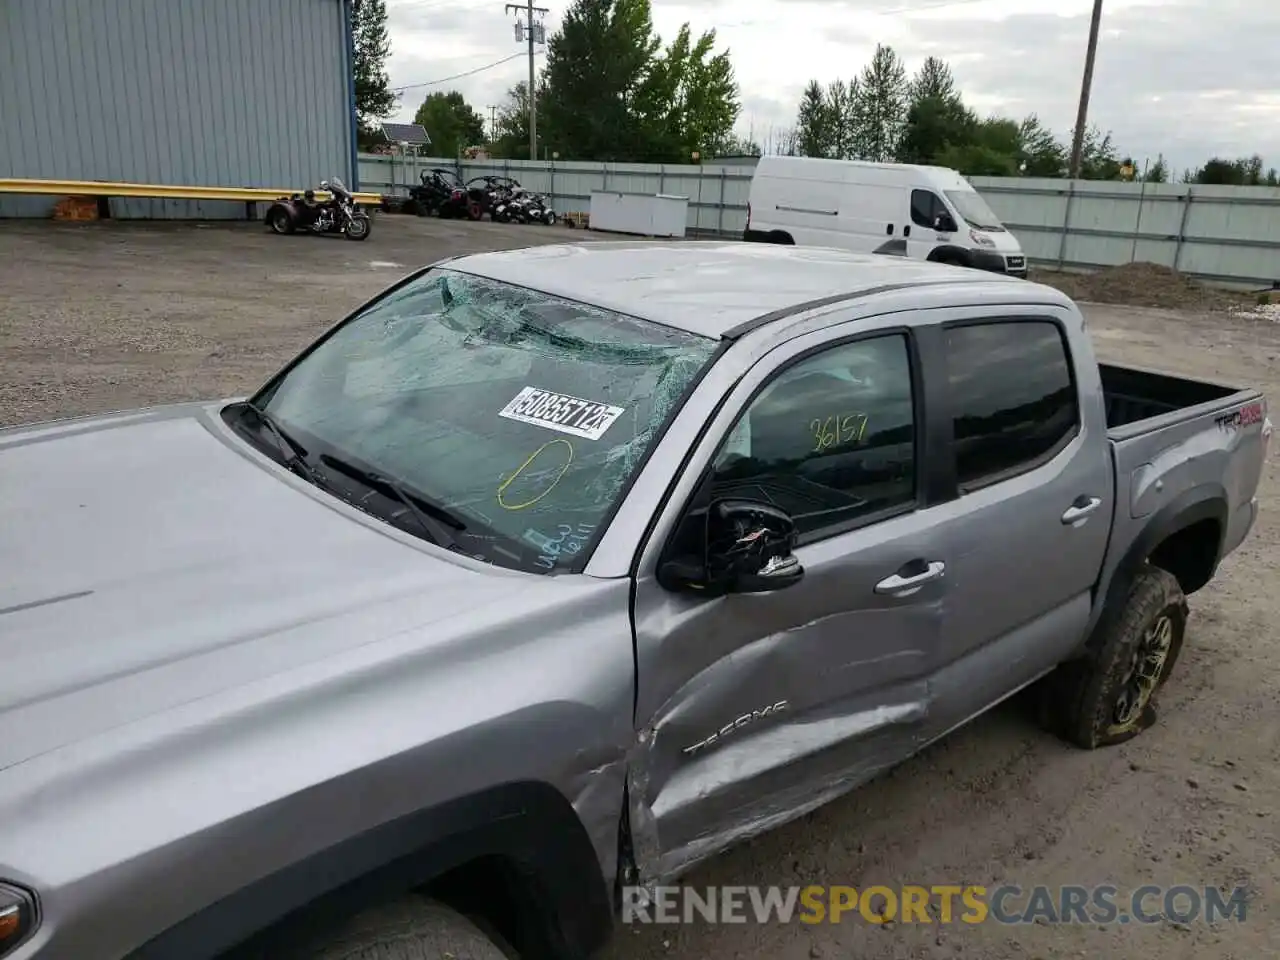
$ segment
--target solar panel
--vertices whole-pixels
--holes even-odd
[[[405,142],[417,146],[430,146],[431,142],[423,126],[419,124],[410,123],[410,124],[383,122],[380,126],[384,135],[388,140],[398,143]]]

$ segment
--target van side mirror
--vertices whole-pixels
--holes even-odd
[[[793,586],[804,577],[804,569],[794,554],[796,532],[794,520],[785,512],[769,504],[743,500],[721,500],[712,502],[705,515],[705,534],[702,558],[679,557],[662,564],[658,574],[659,582],[669,589],[707,596],[718,596],[730,593],[772,592]]]
[[[934,217],[933,227],[938,232],[949,233],[956,232],[957,226],[952,217],[946,213],[941,213]]]

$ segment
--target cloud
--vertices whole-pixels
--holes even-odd
[[[1093,0],[681,0],[653,0],[657,32],[670,38],[686,20],[697,31],[716,28],[719,46],[731,49],[744,104],[739,132],[764,141],[793,125],[799,94],[812,77],[825,82],[855,77],[880,42],[893,46],[911,70],[931,54],[949,62],[968,103],[980,111],[1022,116],[1033,112],[1064,136],[1074,123]],[[1235,156],[1260,152],[1270,164],[1280,166],[1280,84],[1275,80],[1280,19],[1278,0],[1106,0],[1090,106],[1090,121],[1112,132],[1119,150],[1141,160],[1162,153],[1175,170],[1199,165],[1212,154]],[[412,84],[467,72],[521,51],[513,36],[513,20],[496,0],[388,0],[392,53],[388,66],[393,85]],[[507,89],[527,76],[526,60],[518,57],[506,63],[447,83],[406,91],[401,117],[409,117],[427,91],[457,88],[487,117],[487,105],[503,103]],[[547,17],[548,30],[557,28],[562,4]]]

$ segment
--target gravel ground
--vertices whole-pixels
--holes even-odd
[[[1258,295],[1207,286],[1168,267],[1148,262],[1137,262],[1113,267],[1090,273],[1064,272],[1037,268],[1032,270],[1031,279],[1054,286],[1078,301],[1206,312],[1236,311],[1258,305]]]
[[[869,925],[859,920],[824,926],[695,925],[621,930],[607,960],[976,958],[1159,957],[1163,960],[1231,960],[1271,955],[1280,939],[1280,710],[1276,710],[1280,640],[1280,491],[1274,457],[1263,480],[1261,522],[1211,586],[1195,597],[1188,646],[1162,702],[1161,723],[1127,746],[1091,753],[1070,749],[1035,729],[1015,707],[999,708],[879,781],[818,812],[721,856],[686,879],[693,885],[914,884],[1115,884],[1123,890],[1145,884],[1242,885],[1252,893],[1245,924],[1134,926]],[[410,268],[447,254],[584,236],[558,229],[381,218],[368,242],[268,236],[256,226],[0,224],[0,424],[249,392],[313,336]],[[1280,328],[1264,318],[1085,304],[1092,335],[1103,358],[1265,389],[1280,398]]]

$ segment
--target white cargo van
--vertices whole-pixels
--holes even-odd
[[[1026,258],[1016,238],[1003,225],[975,189],[956,171],[941,167],[764,155],[759,161],[751,184],[744,241],[830,247],[949,263],[1026,277]]]

